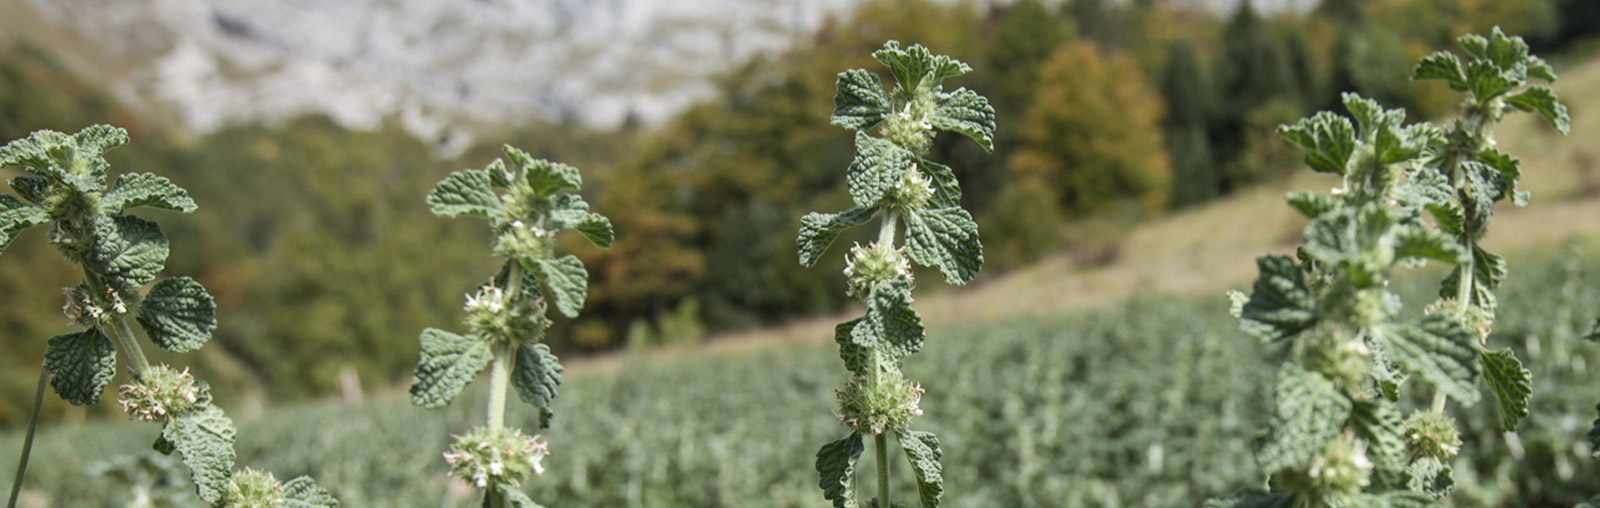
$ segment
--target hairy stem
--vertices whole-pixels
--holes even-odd
[[[884,508],[891,506],[889,499],[889,465],[887,457],[888,453],[887,448],[887,431],[875,435],[875,448],[879,495],[878,499],[879,501],[877,507]]]
[[[135,339],[132,331],[125,319],[119,316],[111,320],[111,334],[130,359],[130,361],[134,366],[136,375],[141,379],[151,368],[146,356]]]
[[[896,233],[900,211],[891,208],[886,210],[880,227],[878,244],[883,248],[895,249]]]
[[[8,504],[8,508],[15,508],[24,478],[32,447],[39,413],[47,377],[46,369],[41,365],[34,402],[29,417],[24,443],[15,478]]]
[[[497,348],[491,369],[488,415],[488,425],[490,429],[497,430],[504,427],[508,386],[511,370],[511,357],[516,346],[508,344]]]

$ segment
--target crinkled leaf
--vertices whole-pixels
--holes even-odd
[[[46,178],[36,175],[21,175],[12,179],[9,184],[18,196],[29,202],[36,204],[41,204],[49,193],[50,182]]]
[[[1433,79],[1445,81],[1454,91],[1466,91],[1468,86],[1463,68],[1460,59],[1453,53],[1446,51],[1439,51],[1425,57],[1415,66],[1412,80],[1424,80]]]
[[[917,484],[919,497],[923,508],[938,508],[943,492],[942,467],[940,462],[942,455],[937,437],[932,432],[905,430],[899,433],[899,441],[909,460]]]
[[[1240,326],[1243,331],[1265,342],[1291,337],[1315,325],[1318,319],[1316,298],[1306,285],[1303,272],[1293,258],[1280,255],[1270,255],[1257,259],[1259,273],[1247,301],[1239,308]]]
[[[1294,497],[1286,494],[1272,494],[1259,489],[1245,489],[1227,496],[1209,499],[1204,503],[1204,508],[1289,508],[1293,506]]]
[[[1488,311],[1494,311],[1497,306],[1497,299],[1494,293],[1507,273],[1507,264],[1503,257],[1488,252],[1477,245],[1473,247],[1473,287],[1470,293],[1471,304]],[[1464,265],[1458,265],[1441,283],[1440,298],[1453,299],[1458,296],[1461,275]]]
[[[863,69],[853,69],[839,73],[836,81],[837,91],[834,100],[834,110],[830,120],[831,124],[853,130],[866,130],[880,122],[890,109],[888,98],[877,75]]]
[[[840,356],[849,371],[859,375],[866,375],[874,371],[872,352],[869,348],[856,343],[852,337],[852,331],[864,318],[853,320],[838,324],[835,329],[835,339],[840,348]]]
[[[1476,100],[1482,102],[1504,94],[1519,84],[1519,80],[1515,79],[1492,62],[1485,60],[1474,60],[1468,64],[1466,70],[1468,87]]]
[[[525,152],[509,145],[504,145],[503,151],[516,167],[519,174],[525,178],[536,196],[547,196],[561,190],[579,190],[583,181],[577,168],[561,163],[533,158]]]
[[[425,408],[437,408],[445,406],[465,388],[491,360],[493,355],[488,343],[475,335],[460,335],[433,328],[426,328],[420,336],[421,350],[419,363],[414,371],[410,393],[413,404]]]
[[[1454,189],[1450,184],[1447,177],[1434,169],[1424,167],[1412,173],[1405,183],[1395,188],[1393,197],[1405,206],[1426,209],[1434,218],[1441,231],[1458,235],[1464,230],[1465,214],[1459,203],[1456,202]]]
[[[962,194],[958,181],[953,171],[950,167],[924,159],[917,159],[917,165],[919,172],[930,179],[934,192],[927,203],[930,208],[936,208],[959,207]]]
[[[1481,356],[1486,380],[1497,400],[1501,419],[1501,429],[1507,431],[1515,431],[1519,421],[1529,415],[1529,401],[1532,391],[1531,387],[1532,373],[1525,368],[1509,348],[1496,351],[1483,351]]]
[[[284,508],[340,508],[340,503],[327,490],[319,486],[309,477],[301,476],[284,483],[282,493],[277,507]]]
[[[592,243],[601,247],[610,247],[614,240],[614,232],[612,224],[606,217],[596,213],[589,213],[572,228],[583,235]]]
[[[98,275],[121,294],[130,294],[154,279],[163,268],[169,252],[168,241],[156,223],[131,216],[114,216],[109,218],[99,218],[95,226],[97,242],[89,254],[89,269]]]
[[[1528,77],[1541,79],[1551,83],[1555,82],[1558,78],[1552,67],[1544,60],[1536,56],[1530,55],[1525,58]]]
[[[847,183],[851,197],[857,207],[870,209],[875,207],[888,190],[900,182],[906,169],[914,163],[915,158],[910,152],[887,140],[872,137],[863,132],[858,131],[856,135],[856,155],[847,171]]]
[[[116,349],[111,340],[103,333],[96,329],[82,331],[54,336],[48,340],[42,367],[50,374],[50,382],[57,394],[74,405],[88,405],[98,403],[102,392],[115,375]]]
[[[1364,334],[1364,344],[1372,354],[1371,369],[1371,375],[1375,381],[1380,395],[1385,399],[1391,402],[1398,402],[1400,385],[1408,378],[1404,371],[1385,350],[1383,344],[1375,339],[1373,334]]]
[[[0,194],[0,253],[4,250],[20,231],[27,228],[48,223],[50,221],[47,211],[24,202],[9,194]]]
[[[529,496],[518,487],[507,482],[499,482],[496,487],[504,500],[510,508],[544,508],[532,500]]]
[[[548,286],[558,311],[570,318],[577,317],[586,300],[588,273],[582,262],[576,257],[570,254],[556,259],[536,259],[529,268]]]
[[[825,498],[833,503],[834,508],[858,508],[859,505],[854,498],[857,462],[864,449],[864,445],[861,436],[855,432],[823,446],[816,455],[815,467],[819,475],[819,486],[823,491]]]
[[[1464,263],[1468,260],[1466,250],[1450,235],[1442,231],[1414,226],[1401,229],[1396,233],[1394,242],[1395,256],[1396,260],[1415,259],[1429,259],[1449,263]]]
[[[972,71],[968,65],[944,55],[934,55],[926,48],[919,44],[914,44],[908,48],[902,50],[897,40],[886,41],[884,48],[873,52],[873,58],[889,67],[899,83],[904,89],[915,89],[922,85],[923,79],[932,80],[930,88],[937,90],[943,79],[962,75]]]
[[[843,231],[862,225],[873,217],[873,210],[859,207],[837,213],[809,213],[802,217],[801,226],[797,240],[799,261],[804,266],[811,267],[824,255],[829,247]]]
[[[1450,466],[1433,457],[1421,457],[1411,463],[1407,470],[1407,488],[1417,493],[1431,496],[1430,501],[1441,498],[1450,492],[1454,486],[1453,472]]]
[[[105,175],[109,165],[104,158],[104,152],[129,141],[126,132],[119,128],[103,125],[94,125],[70,136],[58,132],[46,130],[36,131],[25,138],[13,141],[0,149],[0,166],[21,166],[30,172],[64,183],[79,192],[103,192],[105,188]]]
[[[64,161],[58,161],[57,156],[65,156],[68,152],[62,148],[72,149],[71,138],[62,133],[50,130],[40,130],[30,133],[27,137],[11,141],[0,148],[0,167],[20,166],[38,175],[60,179],[67,177]]]
[[[609,219],[599,214],[590,212],[588,203],[578,194],[562,194],[552,198],[553,205],[547,218],[547,226],[558,229],[572,229],[582,234],[590,241],[599,247],[609,247],[614,239],[614,231]]]
[[[198,349],[210,339],[216,326],[214,300],[200,283],[188,277],[169,277],[156,283],[141,302],[136,319],[153,342],[166,351],[181,353]]]
[[[857,345],[875,349],[880,355],[880,361],[895,362],[921,350],[925,339],[925,329],[919,314],[911,307],[910,285],[903,281],[885,281],[874,284],[866,300],[867,311],[865,317],[851,330],[851,338]]]
[[[937,267],[943,274],[946,282],[953,284],[965,284],[973,279],[981,268],[983,261],[982,249],[976,224],[967,211],[958,207],[912,210],[906,214],[907,243],[911,259],[921,266]]]
[[[1498,183],[1493,200],[1510,198],[1515,206],[1526,206],[1528,198],[1528,192],[1519,190],[1519,184],[1521,176],[1521,160],[1492,146],[1486,148],[1479,153],[1481,163],[1473,162],[1471,168],[1476,169],[1483,179],[1491,182]]]
[[[518,348],[516,363],[512,373],[512,382],[524,402],[534,405],[539,411],[539,425],[541,429],[549,427],[549,422],[553,414],[553,401],[563,380],[564,369],[560,364],[558,359],[544,343],[524,345]]]
[[[164,177],[148,173],[130,173],[120,175],[102,197],[100,202],[106,213],[117,214],[128,208],[139,206],[147,206],[184,212],[192,212],[198,207],[185,190]]]
[[[1317,171],[1343,175],[1356,145],[1355,131],[1349,120],[1330,112],[1324,111],[1317,113],[1311,117],[1302,119],[1294,125],[1284,125],[1279,127],[1277,131],[1279,137],[1297,146],[1305,152],[1305,163]]]
[[[1570,118],[1566,106],[1560,102],[1552,89],[1544,85],[1534,85],[1522,90],[1508,94],[1503,99],[1506,104],[1521,110],[1540,114],[1550,125],[1563,134],[1570,133]]]
[[[1264,472],[1270,475],[1286,468],[1302,465],[1323,448],[1326,442],[1340,432],[1352,409],[1351,401],[1330,382],[1319,374],[1309,372],[1294,364],[1286,364],[1279,374],[1275,394],[1275,415],[1268,434],[1258,443],[1256,455],[1258,463]]]
[[[1529,48],[1521,37],[1507,35],[1496,25],[1487,38],[1479,35],[1469,34],[1459,37],[1458,41],[1469,54],[1480,59],[1485,59],[1502,68],[1510,69],[1515,66],[1526,64]]]
[[[1374,327],[1375,338],[1395,362],[1407,371],[1437,387],[1439,391],[1466,405],[1476,404],[1479,397],[1476,385],[1480,370],[1476,334],[1445,314],[1433,314],[1414,324],[1390,324]]]
[[[934,128],[964,134],[980,144],[987,151],[992,152],[995,127],[995,111],[986,98],[966,88],[960,88],[948,94],[941,94],[938,101],[938,106],[929,118],[929,122]]]
[[[499,217],[504,211],[499,197],[494,193],[490,172],[481,170],[467,170],[452,173],[436,184],[425,200],[435,215],[447,217],[456,217],[462,215],[470,215],[488,218]]]
[[[1354,401],[1348,425],[1356,436],[1367,443],[1366,455],[1373,465],[1371,481],[1378,489],[1393,489],[1403,487],[1409,459],[1402,428],[1402,419],[1399,409],[1391,402],[1382,399],[1373,401]]]
[[[1421,140],[1413,140],[1403,126],[1405,111],[1401,109],[1385,109],[1374,100],[1361,97],[1357,94],[1347,92],[1342,95],[1343,101],[1355,121],[1363,142],[1370,146],[1377,163],[1386,164],[1408,159],[1420,154],[1429,138],[1425,137]]]
[[[234,443],[236,432],[233,422],[218,407],[207,404],[179,413],[168,421],[162,431],[161,438],[171,448],[180,454],[184,463],[190,468],[199,495],[203,500],[215,504],[224,497],[235,463]]]
[[[1315,218],[1326,212],[1337,208],[1341,201],[1333,196],[1311,192],[1302,192],[1291,192],[1286,195],[1286,200],[1290,206],[1308,218]]]

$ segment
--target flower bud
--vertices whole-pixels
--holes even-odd
[[[452,475],[465,480],[480,488],[486,489],[497,484],[507,484],[515,486],[535,474],[541,475],[545,471],[541,461],[549,454],[547,444],[539,441],[539,436],[527,437],[518,429],[490,429],[479,426],[465,435],[456,436],[456,442],[444,456],[451,469]]]
[[[191,408],[198,403],[201,395],[201,387],[186,368],[180,372],[176,371],[165,365],[159,365],[141,374],[141,380],[119,386],[120,404],[122,408],[131,418],[151,422],[164,421],[178,413]]]
[[[848,282],[847,295],[856,298],[867,298],[874,283],[902,279],[910,283],[914,283],[911,265],[904,246],[899,249],[887,249],[876,243],[864,248],[857,243],[846,256],[847,265],[844,271]]]
[[[233,476],[229,483],[222,507],[227,508],[272,508],[278,506],[283,499],[283,486],[271,473],[246,468]]]
[[[842,425],[863,433],[881,434],[887,431],[904,429],[914,417],[921,415],[920,398],[925,391],[919,384],[905,380],[899,372],[889,371],[879,375],[876,380],[858,376],[848,381],[844,390],[835,391],[838,402],[836,415]]]
[[[1459,431],[1453,418],[1440,412],[1428,410],[1413,412],[1404,422],[1402,427],[1407,446],[1407,450],[1413,458],[1429,457],[1442,460],[1453,457],[1459,453],[1461,443]]]

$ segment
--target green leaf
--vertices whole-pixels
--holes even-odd
[[[949,208],[910,210],[906,215],[907,244],[911,259],[921,266],[936,267],[942,272],[947,283],[961,285],[971,282],[983,265],[982,249],[976,224],[967,211],[958,207]]]
[[[857,207],[870,209],[875,208],[888,190],[899,184],[906,169],[912,166],[916,158],[910,152],[889,141],[873,137],[858,131],[855,139],[857,152],[847,172],[847,182],[850,194]]]
[[[1503,257],[1488,252],[1475,244],[1473,250],[1474,257],[1473,268],[1473,287],[1470,293],[1471,304],[1491,312],[1497,307],[1497,299],[1493,291],[1500,285],[1507,273],[1507,264]],[[1440,298],[1455,299],[1458,295],[1461,273],[1465,266],[1459,265],[1441,282]]]
[[[920,44],[915,44],[908,48],[902,50],[897,40],[886,41],[884,48],[873,52],[873,58],[889,67],[903,89],[916,89],[923,85],[923,80],[931,80],[927,88],[937,90],[944,79],[962,75],[972,71],[968,65],[944,55],[934,55]]]
[[[495,487],[499,492],[507,504],[511,508],[542,508],[542,506],[533,501],[529,496],[518,487],[507,482],[498,482]]]
[[[309,477],[302,476],[293,479],[283,484],[282,496],[279,501],[278,508],[340,508],[340,503],[327,490],[319,486]]]
[[[146,206],[189,213],[198,208],[186,191],[166,178],[149,173],[130,173],[120,175],[101,199],[102,208],[111,214],[118,214],[128,208],[139,206]]]
[[[1485,102],[1506,93],[1519,84],[1519,80],[1513,78],[1492,62],[1485,60],[1475,60],[1467,65],[1467,72],[1468,87],[1475,99],[1480,102]]]
[[[1270,475],[1284,469],[1302,465],[1323,448],[1327,441],[1341,432],[1344,423],[1352,411],[1351,401],[1337,390],[1332,383],[1318,374],[1306,371],[1293,363],[1285,365],[1279,374],[1275,394],[1276,412],[1268,434],[1257,443],[1256,460],[1264,472]]]
[[[833,503],[834,508],[860,508],[854,497],[857,462],[864,449],[862,438],[857,432],[823,446],[816,455],[815,467],[819,475],[819,486],[823,491],[825,498]]]
[[[122,294],[133,294],[141,287],[153,280],[162,269],[169,252],[168,241],[156,223],[131,216],[114,216],[109,218],[101,217],[96,222],[96,243],[89,254],[89,269]]]
[[[1476,383],[1481,371],[1476,334],[1445,314],[1433,314],[1414,324],[1388,324],[1371,328],[1375,338],[1394,361],[1407,371],[1437,387],[1439,391],[1466,405],[1474,405],[1479,399]]]
[[[492,359],[493,354],[487,342],[474,335],[464,336],[433,328],[426,328],[420,336],[421,347],[420,360],[414,371],[410,393],[413,404],[425,408],[437,408],[445,406],[465,388]]]
[[[564,369],[546,344],[539,343],[524,345],[518,348],[516,361],[512,374],[512,382],[524,402],[534,405],[539,411],[539,425],[541,429],[549,428],[549,422],[553,415],[553,401],[563,380]]]
[[[0,167],[20,166],[38,175],[60,179],[67,177],[67,171],[55,155],[62,153],[61,146],[66,145],[70,148],[72,142],[69,137],[62,133],[50,130],[40,130],[30,133],[27,137],[11,141],[0,148]]]
[[[0,194],[0,253],[6,248],[21,230],[31,227],[48,223],[50,220],[47,211],[24,202],[9,194]]]
[[[583,264],[576,256],[570,254],[557,259],[536,259],[530,268],[549,288],[557,309],[564,315],[570,318],[577,317],[586,300],[588,274]]]
[[[1280,255],[1270,255],[1257,259],[1259,274],[1253,285],[1249,298],[1240,309],[1240,326],[1243,331],[1265,342],[1270,342],[1294,336],[1316,324],[1319,318],[1316,299],[1305,283],[1304,273],[1293,258]]]
[[[197,350],[210,339],[216,326],[214,300],[200,283],[188,277],[168,277],[156,283],[141,302],[136,319],[152,341],[166,351],[179,353]]]
[[[233,471],[236,457],[234,447],[236,432],[233,422],[216,406],[207,404],[179,413],[168,421],[162,431],[161,438],[170,448],[180,454],[184,463],[189,467],[199,496],[205,501],[216,504],[223,498]]]
[[[852,341],[861,346],[875,349],[880,355],[880,361],[895,362],[921,350],[925,339],[925,329],[919,314],[911,307],[910,285],[903,281],[883,281],[874,284],[865,302],[867,307],[866,316],[851,330]]]
[[[1379,494],[1361,493],[1352,497],[1346,506],[1368,508],[1426,508],[1442,506],[1434,497],[1424,493],[1400,490]]]
[[[1454,188],[1450,184],[1447,177],[1435,169],[1424,167],[1412,173],[1405,183],[1395,188],[1393,197],[1404,206],[1425,209],[1433,216],[1440,230],[1451,234],[1460,235],[1464,229],[1465,213],[1456,201]]]
[[[1453,472],[1451,467],[1432,457],[1422,457],[1411,463],[1407,470],[1407,488],[1419,494],[1430,496],[1429,501],[1441,498],[1450,492],[1454,486]]]
[[[14,191],[25,200],[36,205],[42,204],[45,199],[49,194],[50,180],[37,175],[19,175],[8,182]]]
[[[809,267],[814,266],[840,234],[849,229],[860,226],[872,218],[874,212],[870,209],[860,207],[837,213],[809,213],[802,217],[801,226],[797,240],[799,261],[804,266]]]
[[[1526,206],[1528,198],[1528,192],[1518,190],[1521,174],[1521,160],[1492,146],[1486,148],[1479,153],[1480,162],[1470,162],[1472,168],[1485,179],[1493,182],[1497,180],[1496,192],[1493,198],[1495,200],[1510,198],[1515,206]]]
[[[1503,349],[1498,351],[1483,351],[1481,356],[1488,385],[1497,398],[1502,430],[1510,432],[1515,431],[1519,421],[1529,415],[1529,402],[1532,391],[1531,385],[1532,377],[1531,372],[1525,368],[1510,349]]]
[[[864,318],[853,320],[838,324],[835,329],[835,339],[840,348],[840,356],[849,371],[859,375],[866,375],[874,370],[872,350],[855,342],[852,337],[852,331]]]
[[[570,190],[575,191],[581,188],[582,180],[580,173],[576,168],[565,164],[533,158],[525,152],[506,144],[502,150],[518,169],[519,173],[525,178],[536,196],[548,196],[560,190]]]
[[[584,236],[592,243],[601,247],[610,247],[614,240],[614,232],[612,224],[608,218],[596,213],[590,213],[573,228]]]
[[[834,100],[834,110],[830,120],[832,124],[848,129],[860,131],[868,129],[880,122],[889,112],[890,106],[879,76],[863,69],[853,69],[839,73],[836,83],[837,91]]]
[[[959,207],[962,194],[958,181],[953,171],[950,167],[934,162],[919,158],[916,162],[920,173],[930,178],[934,193],[927,202],[930,208],[938,208]]]
[[[1570,130],[1570,118],[1566,106],[1560,102],[1552,89],[1544,85],[1533,85],[1523,90],[1508,94],[1503,99],[1506,104],[1523,111],[1539,113],[1553,127],[1563,134],[1568,134]]]
[[[1286,195],[1286,200],[1290,206],[1309,219],[1313,219],[1340,206],[1341,201],[1336,197],[1323,194],[1301,191],[1303,192],[1291,192]]]
[[[1532,78],[1537,78],[1553,83],[1558,79],[1556,74],[1551,66],[1544,60],[1538,56],[1528,55],[1525,60],[1527,67],[1527,75]]]
[[[1445,51],[1439,51],[1424,57],[1414,69],[1412,80],[1427,80],[1431,79],[1445,81],[1454,91],[1466,91],[1468,87],[1467,80],[1460,59],[1452,53]]]
[[[929,118],[929,122],[934,128],[964,134],[980,144],[987,151],[992,153],[995,128],[995,111],[986,98],[966,88],[960,88],[948,94],[941,94],[938,100],[938,106]]]
[[[1280,126],[1277,132],[1279,137],[1295,145],[1305,152],[1305,163],[1317,171],[1344,175],[1350,158],[1355,149],[1356,144],[1355,131],[1349,120],[1331,112],[1323,111],[1311,117],[1300,120],[1297,124]]]
[[[82,331],[58,335],[48,339],[43,367],[51,376],[50,382],[57,394],[74,405],[84,405],[97,404],[105,388],[114,377],[116,364],[116,348],[110,339],[96,328]]]
[[[1260,489],[1245,489],[1227,496],[1209,499],[1204,503],[1204,508],[1289,508],[1294,506],[1294,497],[1286,494],[1272,494]]]
[[[1467,252],[1452,236],[1442,231],[1416,226],[1401,229],[1395,233],[1394,253],[1396,260],[1417,259],[1430,259],[1447,263],[1462,264],[1468,261]]]
[[[1366,453],[1373,465],[1371,482],[1379,489],[1389,489],[1402,488],[1405,480],[1405,473],[1409,460],[1404,438],[1400,410],[1392,403],[1382,399],[1373,401],[1353,401],[1352,410],[1348,423],[1355,436],[1368,443]]]
[[[1406,137],[1406,133],[1402,128],[1405,115],[1404,109],[1385,109],[1374,100],[1365,98],[1355,93],[1345,92],[1342,96],[1343,102],[1352,115],[1364,144],[1370,146],[1377,163],[1386,164],[1415,157],[1424,148]]]
[[[453,217],[468,215],[489,218],[497,217],[503,214],[503,208],[500,200],[493,190],[490,173],[482,170],[467,170],[452,173],[436,184],[425,200],[433,213],[440,216]]]
[[[937,437],[932,432],[905,430],[899,433],[899,441],[908,458],[916,480],[920,500],[923,508],[938,508],[943,492],[942,467],[940,462],[942,455]]]
[[[548,223],[551,227],[559,229],[572,229],[582,234],[590,241],[599,247],[609,247],[614,239],[614,232],[610,220],[600,214],[589,212],[589,205],[577,194],[562,194],[553,199],[553,205],[548,217]]]

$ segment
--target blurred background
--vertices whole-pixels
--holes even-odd
[[[1495,433],[1492,404],[1464,410],[1470,450],[1458,465],[1456,506],[1569,506],[1600,491],[1583,433],[1594,415],[1596,347],[1577,338],[1600,311],[1593,237],[1600,228],[1600,151],[1590,107],[1600,104],[1600,2],[1592,0],[504,0],[412,1],[0,0],[0,141],[108,122],[129,129],[133,142],[108,154],[115,172],[155,171],[188,189],[201,209],[190,215],[149,211],[173,241],[167,273],[196,276],[217,298],[220,328],[201,353],[154,359],[191,366],[241,424],[240,459],[286,477],[311,473],[351,507],[448,506],[471,502],[470,488],[448,481],[439,455],[452,433],[479,419],[480,393],[436,413],[410,408],[405,395],[423,327],[460,328],[462,296],[496,268],[482,224],[432,217],[422,197],[448,171],[485,166],[505,142],[582,169],[588,201],[616,224],[617,244],[604,252],[574,238],[562,244],[589,264],[590,300],[580,319],[558,319],[547,341],[569,366],[545,474],[528,487],[547,506],[824,506],[811,468],[815,448],[839,435],[829,406],[844,371],[832,351],[832,325],[857,311],[844,295],[842,248],[811,270],[796,263],[794,238],[801,214],[847,208],[842,176],[854,153],[849,132],[829,125],[835,73],[850,68],[882,69],[869,55],[887,39],[923,44],[976,69],[951,83],[988,96],[1000,125],[992,155],[958,135],[938,138],[930,158],[954,166],[981,230],[987,263],[972,287],[946,288],[937,276],[919,277],[918,307],[931,324],[928,352],[909,361],[929,390],[923,424],[944,436],[949,506],[1183,506],[1259,482],[1248,443],[1263,425],[1274,354],[1235,331],[1220,292],[1249,284],[1255,255],[1293,248],[1304,222],[1281,203],[1284,190],[1333,186],[1301,169],[1299,152],[1275,137],[1275,126],[1339,104],[1339,91],[1358,91],[1421,121],[1445,119],[1459,98],[1443,85],[1408,80],[1417,59],[1494,26],[1523,37],[1563,75],[1556,88],[1573,113],[1572,136],[1564,137],[1528,116],[1501,126],[1502,148],[1523,158],[1533,205],[1500,211],[1489,241],[1513,266],[1498,333],[1531,363],[1540,399],[1521,437]],[[127,423],[111,402],[79,409],[48,393],[24,506],[194,506],[183,467],[148,451],[156,429]],[[20,236],[0,261],[0,429],[19,429],[26,420],[46,338],[68,330],[57,289],[78,279],[37,230]],[[0,431],[0,477],[10,478],[22,434]],[[1443,272],[1418,270],[1408,291],[1419,310]]]

